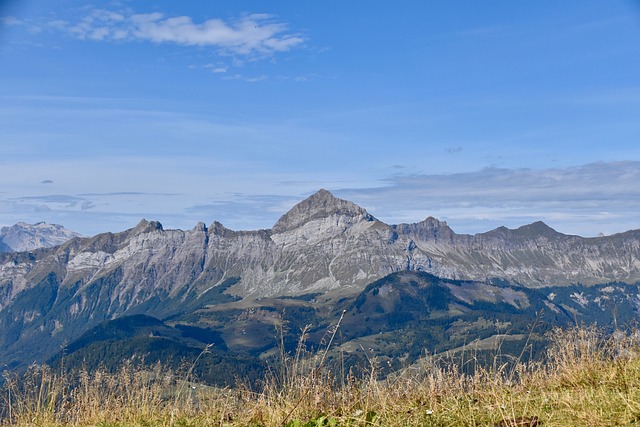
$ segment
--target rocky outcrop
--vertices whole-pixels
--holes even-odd
[[[0,230],[0,252],[13,252],[30,251],[41,248],[46,248],[59,245],[75,237],[80,237],[80,234],[71,231],[66,229],[60,225],[54,224],[49,224],[42,222],[31,225],[23,222],[20,222],[10,227],[2,227]]]

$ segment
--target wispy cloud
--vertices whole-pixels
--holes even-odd
[[[512,229],[541,219],[562,233],[594,236],[601,232],[607,234],[640,228],[640,161],[603,162],[565,168],[531,169],[488,168],[471,172],[448,174],[406,174],[407,169],[393,168],[395,175],[381,181],[364,183],[345,182],[310,171],[294,173],[290,171],[272,174],[245,169],[239,164],[231,168],[213,167],[211,162],[185,158],[184,164],[157,160],[150,164],[109,162],[109,175],[95,164],[73,163],[74,168],[55,163],[45,176],[55,176],[55,194],[46,194],[40,180],[35,180],[29,195],[4,194],[0,199],[0,224],[9,225],[19,221],[60,223],[73,230],[89,235],[104,231],[119,231],[133,226],[142,218],[160,220],[166,227],[188,229],[199,221],[210,223],[216,220],[235,230],[267,228],[296,203],[320,188],[327,188],[339,197],[355,202],[387,224],[418,222],[430,215],[445,221],[458,233],[479,233],[504,225]],[[75,180],[61,172],[72,169],[80,176],[89,176],[97,171],[96,181],[76,185]],[[19,174],[20,165],[9,169],[23,187],[28,179]],[[120,191],[130,182],[137,182],[138,190]],[[7,180],[3,188],[14,188]],[[209,170],[216,170],[216,175],[209,175]]]
[[[416,222],[430,215],[454,221],[462,232],[481,232],[500,225],[519,226],[531,221],[545,220],[563,232],[594,235],[601,231],[606,233],[617,232],[640,227],[640,218],[637,213],[640,206],[640,162],[634,161],[619,162],[604,162],[566,168],[537,170],[489,168],[474,172],[445,175],[399,175],[388,179],[385,186],[376,188],[336,190],[340,196],[357,202],[387,222]],[[483,223],[486,228],[480,230]]]
[[[35,195],[31,196],[0,198],[0,225],[11,225],[20,221],[33,223],[43,221],[62,224],[68,228],[86,235],[93,235],[100,232],[113,231],[120,231],[132,227],[143,218],[152,219],[173,220],[183,226],[195,225],[196,219],[190,218],[186,222],[183,216],[176,214],[172,209],[162,209],[162,200],[175,195],[137,192],[114,192],[112,193],[100,193]],[[158,200],[157,204],[149,203],[150,200]]]
[[[228,67],[219,65],[212,64],[208,64],[204,66],[204,68],[209,70],[213,73],[219,74],[220,73],[225,73],[228,71]]]
[[[42,209],[53,209],[60,208],[68,210],[69,209],[89,209],[93,207],[93,203],[86,199],[81,197],[66,195],[40,195],[38,196],[28,196],[12,199],[9,200],[18,203],[24,203],[32,205],[34,204],[38,206]]]
[[[273,15],[263,14],[246,14],[235,20],[211,19],[196,23],[190,16],[168,17],[159,12],[141,14],[128,12],[95,9],[78,21],[70,23],[58,20],[51,22],[50,28],[64,31],[81,40],[110,41],[120,42],[138,40],[148,41],[160,44],[166,43],[189,46],[214,47],[224,54],[247,56],[269,56],[279,52],[285,52],[302,45],[306,40],[301,34],[291,32],[287,24],[279,21]]]
[[[17,18],[13,16],[3,16],[1,17],[0,18],[0,26],[15,26],[22,25],[24,21],[22,21]]]
[[[224,80],[239,80],[251,83],[254,83],[264,81],[268,79],[269,78],[265,75],[251,76],[245,76],[241,74],[237,73],[232,75],[223,77]]]
[[[264,224],[264,226],[270,226],[275,223],[277,219],[291,208],[295,204],[300,201],[299,197],[291,195],[254,195],[238,193],[232,195],[227,200],[215,201],[208,204],[201,204],[188,207],[185,212],[193,216],[221,221],[225,226],[236,229],[245,230],[257,229],[256,224]]]

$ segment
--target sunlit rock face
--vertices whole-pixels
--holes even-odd
[[[387,225],[376,219],[364,209],[348,201],[337,198],[325,190],[321,190],[295,206],[280,218],[270,230],[232,231],[215,221],[210,227],[201,222],[191,230],[164,230],[158,222],[143,220],[132,230],[69,240],[74,234],[53,232],[59,226],[37,225],[42,235],[31,240],[44,240],[46,236],[64,235],[65,244],[29,255],[5,254],[0,260],[0,295],[4,307],[21,291],[33,286],[53,272],[62,286],[81,283],[85,286],[106,278],[115,283],[109,295],[114,311],[125,310],[155,295],[174,295],[184,293],[186,289],[200,294],[231,278],[240,278],[228,292],[244,297],[256,297],[326,291],[341,288],[358,290],[367,284],[392,272],[404,270],[426,271],[446,278],[482,280],[498,278],[530,287],[538,287],[577,283],[634,282],[640,279],[640,231],[632,231],[607,237],[585,238],[560,234],[540,222],[512,230],[502,227],[489,232],[475,235],[457,235],[446,223],[430,217],[416,224]]]
[[[47,248],[59,245],[75,237],[80,237],[80,234],[74,232],[66,229],[62,225],[43,223],[29,224],[20,222],[10,227],[2,227],[0,230],[0,252],[15,252],[30,251],[41,248]]]

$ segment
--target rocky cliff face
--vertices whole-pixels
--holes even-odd
[[[619,234],[594,238],[585,238],[559,233],[540,221],[512,230],[502,227],[489,232],[475,235],[457,235],[443,222],[429,218],[419,224],[402,224],[394,227],[397,231],[410,237],[420,251],[426,254],[438,265],[442,277],[479,280],[498,278],[530,287],[576,284],[594,284],[618,281],[633,283],[640,280],[640,230],[634,230]]]
[[[355,204],[335,197],[323,189],[290,209],[270,230],[248,231],[233,231],[216,222],[209,227],[201,223],[191,230],[164,230],[159,223],[144,220],[133,229],[117,234],[106,233],[90,238],[77,238],[55,248],[36,251],[32,254],[5,254],[0,257],[0,307],[7,307],[17,294],[35,285],[52,273],[62,287],[80,283],[84,287],[108,277],[116,281],[109,298],[124,311],[156,294],[177,295],[188,289],[200,294],[233,276],[241,279],[230,291],[243,297],[254,297],[315,292],[343,288],[355,290],[394,271],[408,270],[425,271],[442,277],[478,280],[498,278],[534,287],[579,283],[592,284],[613,281],[634,282],[640,280],[640,230],[606,237],[590,238],[564,235],[539,222],[512,231],[503,227],[486,233],[474,235],[458,235],[445,223],[431,217],[417,224],[386,225]]]
[[[41,222],[32,225],[21,222],[9,227],[2,227],[0,230],[0,252],[14,252],[29,251],[41,248],[46,248],[59,245],[75,237],[80,237],[80,234],[70,231],[59,225]]]

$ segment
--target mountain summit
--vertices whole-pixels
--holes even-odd
[[[325,189],[321,189],[306,199],[297,204],[277,221],[272,230],[273,233],[280,233],[297,228],[313,220],[327,218],[333,216],[344,216],[352,218],[360,217],[368,221],[375,221],[374,217],[368,214],[366,210],[351,202],[336,197],[331,193]]]
[[[29,251],[41,248],[46,248],[59,245],[74,237],[78,237],[81,235],[66,229],[60,225],[41,222],[34,224],[29,224],[20,222],[10,227],[2,227],[0,230],[0,252],[14,252]]]

